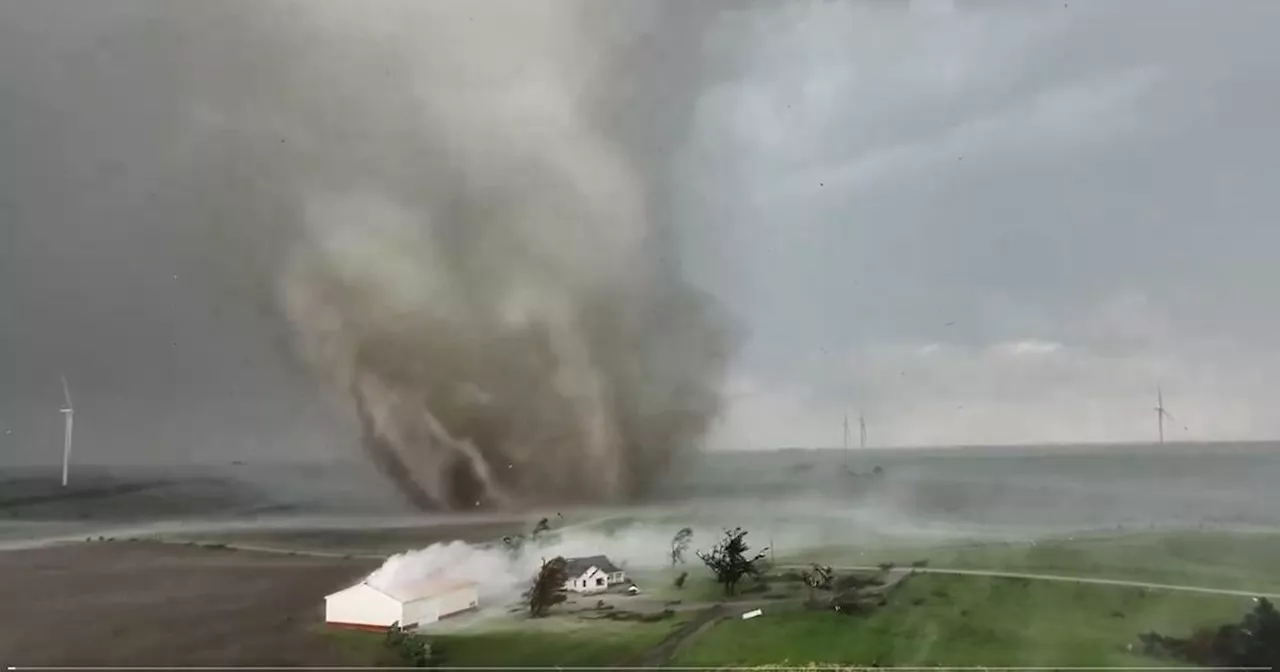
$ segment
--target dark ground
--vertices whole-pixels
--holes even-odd
[[[366,529],[253,530],[161,535],[166,540],[192,541],[310,552],[392,555],[410,549],[421,549],[433,543],[458,540],[473,543],[491,542],[507,535],[527,533],[532,525],[526,520],[496,521],[482,521],[461,523],[435,523]]]
[[[251,465],[237,466],[153,467],[123,466],[78,466],[73,470],[70,485],[60,486],[60,470],[52,467],[0,468],[0,521],[74,521],[125,522],[220,517],[237,519],[249,516],[271,514],[317,515],[386,515],[412,512],[380,481],[363,478],[360,472],[344,464],[294,465]]]
[[[357,665],[368,661],[350,661],[322,634],[323,596],[356,581],[381,564],[376,560],[318,558],[209,549],[144,542],[98,542],[0,553],[0,659],[7,665],[52,666],[114,666]]]

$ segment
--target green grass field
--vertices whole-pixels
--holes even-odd
[[[1125,651],[1139,633],[1154,630],[1169,634],[1188,634],[1195,626],[1234,621],[1252,605],[1250,599],[1186,594],[1118,587],[939,575],[918,575],[908,580],[884,608],[867,617],[845,616],[828,611],[769,614],[747,621],[728,619],[688,644],[671,663],[680,666],[762,665],[782,662],[912,666],[1134,666],[1162,664]]]
[[[1145,533],[1096,535],[1044,540],[1034,543],[959,544],[926,549],[873,549],[829,548],[816,552],[786,556],[785,562],[822,562],[834,565],[873,565],[882,562],[895,562],[902,567],[917,559],[927,559],[931,567],[1056,574],[1280,593],[1280,534],[1207,532]]]
[[[672,569],[630,571],[629,576],[643,591],[644,596],[651,599],[676,600],[689,603],[715,602],[725,600],[724,587],[715,581],[714,577],[701,562],[695,559],[693,564],[682,565]],[[729,600],[758,600],[764,598],[803,598],[807,593],[803,584],[797,581],[770,581],[766,590],[757,588],[752,580],[744,579],[740,587],[744,591]],[[689,573],[682,588],[675,588],[674,581],[682,571]]]
[[[1175,664],[1140,656],[1127,649],[1145,631],[1181,636],[1200,626],[1214,626],[1237,619],[1253,605],[1248,598],[1105,585],[921,573],[910,578],[890,596],[889,605],[864,618],[800,609],[796,600],[764,608],[765,616],[747,621],[732,619],[715,625],[683,643],[669,664],[681,666],[743,666],[809,663],[896,666],[1146,666]],[[831,548],[811,554],[777,557],[778,565],[816,561],[834,565],[873,565],[890,560],[901,566],[926,559],[930,568],[978,569],[1115,579],[1280,593],[1280,536],[1259,534],[1146,533],[1052,539],[1030,544],[957,544],[932,548],[863,549]],[[658,623],[593,622],[565,614],[482,630],[433,637],[449,666],[610,666],[632,660],[655,647],[689,614]],[[697,559],[679,568],[631,572],[647,598],[697,603],[721,601],[723,591]],[[801,597],[808,592],[800,583],[774,580],[768,591],[739,596],[740,600],[757,600],[767,596]],[[376,651],[378,637],[342,632],[338,639]],[[683,589],[677,591],[671,582],[682,570],[690,573]]]

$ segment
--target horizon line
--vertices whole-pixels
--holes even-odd
[[[1030,448],[1114,447],[1224,445],[1280,444],[1280,438],[1251,438],[1249,439],[1204,439],[1194,440],[1141,441],[1126,440],[1110,441],[1076,441],[1054,442],[948,444],[913,444],[858,447],[849,446],[848,451],[937,450],[978,449],[1005,448],[1009,449]],[[808,450],[846,450],[842,446],[782,446],[735,448],[710,448],[699,451],[707,453],[763,452],[793,450],[797,451]]]

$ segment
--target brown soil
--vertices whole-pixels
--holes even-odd
[[[421,548],[433,543],[458,540],[474,543],[492,541],[507,535],[526,533],[532,525],[524,520],[495,522],[483,521],[459,523],[439,523],[427,525],[357,530],[256,530],[203,534],[189,534],[169,535],[173,539],[190,539],[202,542],[237,544],[294,550],[361,554],[370,553],[388,555],[410,549]]]
[[[0,553],[0,658],[6,665],[45,666],[234,666],[358,665],[368,661],[349,661],[322,632],[323,596],[359,579],[380,564],[377,560],[301,557],[140,542],[98,542]]]

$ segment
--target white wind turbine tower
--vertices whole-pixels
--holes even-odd
[[[845,471],[848,471],[848,455],[850,434],[848,416],[846,413],[843,422],[843,430],[842,453],[843,467]]]
[[[1159,435],[1159,440],[1160,444],[1164,444],[1164,419],[1174,420],[1173,416],[1164,408],[1161,388],[1157,385],[1157,405],[1154,409],[1157,415],[1157,419]]]
[[[66,378],[62,375],[61,379],[64,392],[65,404],[61,411],[65,419],[64,442],[64,446],[61,483],[63,487],[67,487],[69,464],[72,447],[73,425],[73,417],[74,413],[71,396]]]

